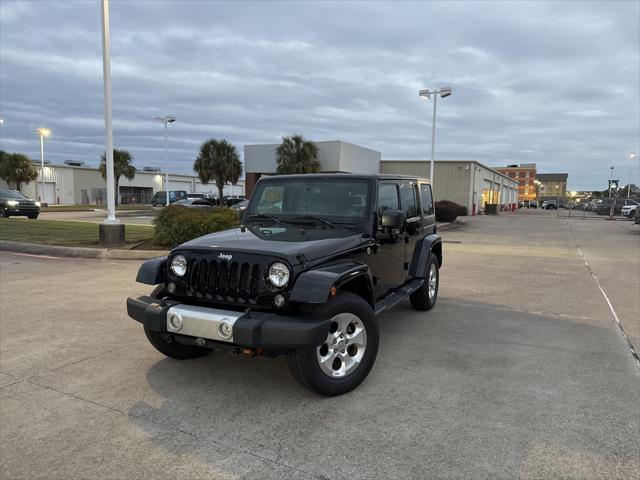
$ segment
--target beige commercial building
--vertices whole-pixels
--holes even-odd
[[[41,166],[37,164],[38,180],[21,186],[22,193],[31,198],[51,204],[70,205],[97,204],[106,204],[106,182],[102,177],[97,168],[80,165],[44,165],[44,193],[42,188]],[[121,177],[119,183],[119,202],[123,204],[136,203],[150,203],[154,194],[165,189],[164,183],[165,175],[157,170],[148,171],[138,170],[132,180]],[[183,190],[189,193],[212,193],[217,196],[218,191],[215,184],[202,184],[197,176],[189,175],[169,174],[169,190]],[[224,189],[224,195],[244,195],[244,182],[240,181],[235,185],[226,185]],[[0,180],[0,188],[7,188],[6,182]],[[13,184],[8,188],[16,188]]]
[[[473,215],[484,211],[486,204],[498,204],[503,209],[512,209],[516,207],[518,199],[518,181],[503,174],[474,160],[459,160],[455,161],[435,161],[434,170],[434,201],[447,200],[452,201],[467,207],[469,214]],[[430,162],[426,160],[382,160],[380,164],[380,173],[391,173],[413,175],[429,178],[430,170]]]

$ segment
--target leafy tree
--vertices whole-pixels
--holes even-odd
[[[320,171],[320,164],[317,159],[318,149],[316,145],[311,141],[305,140],[302,135],[297,134],[289,137],[283,137],[281,145],[278,146],[276,151],[277,173],[282,174],[293,174],[316,173]]]
[[[38,177],[38,172],[36,168],[28,157],[19,153],[10,154],[2,151],[0,151],[0,178],[4,179],[9,184],[15,184],[17,190],[20,190],[22,183],[28,183],[34,180]]]
[[[215,183],[218,189],[220,202],[222,200],[223,194],[223,188],[226,183],[236,184],[242,173],[243,167],[235,146],[224,139],[209,139],[202,144],[197,158],[194,163],[193,169],[203,184]]]
[[[136,170],[132,163],[133,159],[132,155],[126,150],[122,150],[114,149],[113,152],[115,189],[115,202],[118,206],[119,190],[119,180],[122,175],[129,180],[134,180]],[[106,153],[103,153],[100,158],[99,171],[104,179],[107,180],[106,167]]]

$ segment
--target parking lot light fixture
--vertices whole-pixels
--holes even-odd
[[[167,127],[169,123],[173,123],[176,121],[176,117],[171,115],[167,115],[163,116],[155,117],[155,120],[164,123],[165,145],[165,174],[166,206],[170,205],[169,183],[168,162],[168,132]]]
[[[433,108],[431,153],[430,172],[430,176],[429,180],[433,189],[434,183],[434,164],[435,142],[436,118],[437,97],[445,98],[452,95],[452,87],[442,87],[439,89],[419,89],[419,98],[429,100],[433,95]]]
[[[34,130],[39,135],[40,141],[41,165],[41,194],[38,201],[44,202],[45,183],[44,176],[44,138],[48,137],[51,133],[51,130],[47,128],[41,127]]]

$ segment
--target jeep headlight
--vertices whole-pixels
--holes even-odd
[[[172,258],[171,263],[171,270],[176,276],[180,277],[184,276],[187,270],[187,262],[186,258],[182,255],[178,254]]]
[[[8,200],[7,203],[9,206],[15,206],[19,205],[19,202],[14,200]]]
[[[37,207],[41,207],[41,202],[39,201],[35,201],[34,203]]]
[[[271,284],[279,288],[286,286],[288,282],[290,277],[290,273],[288,267],[284,264],[280,262],[275,262],[269,267],[268,274],[268,278]]]

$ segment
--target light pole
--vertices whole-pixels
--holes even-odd
[[[628,156],[630,161],[629,168],[629,181],[627,189],[627,197],[629,200],[630,196],[630,191],[632,180],[632,162],[636,155],[635,152],[630,152]]]
[[[436,117],[437,96],[440,95],[441,98],[445,98],[453,94],[451,87],[441,87],[443,88],[433,90],[427,89],[423,89],[419,90],[419,98],[426,99],[428,100],[433,95],[434,100],[433,105],[432,134],[431,151],[430,176],[429,180],[432,186],[432,190],[434,187],[434,163],[435,141]]]
[[[41,165],[41,195],[39,199],[42,202],[44,202],[45,189],[44,170],[44,138],[49,136],[51,132],[49,128],[40,127],[42,128],[35,129],[35,132],[38,133],[40,140]]]
[[[173,123],[177,120],[174,116],[168,115],[157,117],[154,120],[164,123],[165,145],[165,178],[166,200],[166,206],[170,206],[169,189],[169,183],[168,160],[168,131],[167,127],[169,123]]]
[[[113,155],[112,109],[111,92],[110,55],[109,7],[109,0],[102,0],[102,36],[103,58],[103,76],[104,98],[105,120],[105,138],[106,142],[105,157],[105,162],[107,181],[107,219],[103,222],[106,224],[118,224],[119,220],[116,219],[115,208],[115,181]]]

